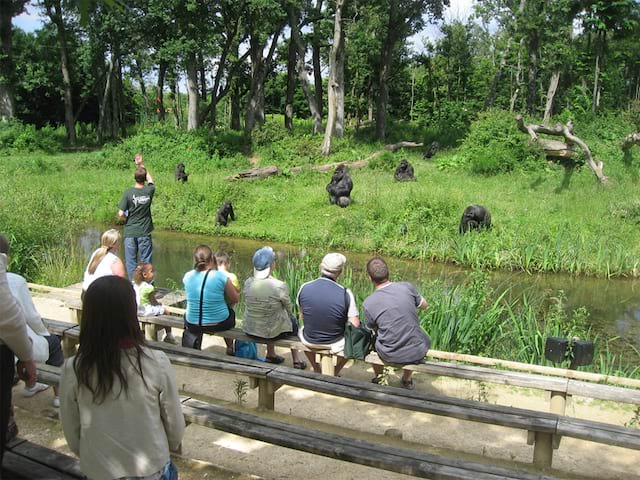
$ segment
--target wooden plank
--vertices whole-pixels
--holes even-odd
[[[59,480],[73,480],[82,479],[84,476],[76,476],[63,472],[57,471],[51,468],[12,452],[13,451],[5,451],[2,464],[2,478],[11,479],[36,479]]]
[[[568,383],[567,393],[573,395],[604,400],[640,405],[640,390],[637,390],[609,385],[595,384],[593,383],[570,379]]]
[[[443,396],[372,384],[339,377],[329,377],[309,372],[294,373],[288,367],[278,367],[268,374],[269,379],[283,384],[366,402],[471,421],[554,434],[556,430],[558,416],[553,414],[490,404],[486,403]]]
[[[62,371],[61,367],[59,367],[43,364],[37,364],[37,369],[38,381],[42,382],[49,385],[58,385]]]
[[[285,447],[382,469],[419,477],[446,480],[460,479],[464,480],[533,479],[539,480],[552,478],[543,475],[473,462],[384,445],[379,445],[359,439],[309,429],[262,417],[191,399],[183,404],[186,419],[190,422]]]
[[[633,449],[640,450],[640,430],[604,423],[566,417],[560,417],[558,422],[557,433],[561,435],[611,445]]]
[[[27,441],[11,449],[13,453],[23,456],[61,472],[65,473],[78,478],[85,478],[80,468],[80,463],[79,459],[64,454],[55,450]]]

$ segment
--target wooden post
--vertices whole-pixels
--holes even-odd
[[[272,382],[266,379],[259,379],[258,382],[259,387],[258,398],[258,408],[260,409],[269,410],[273,411],[275,404],[275,392],[277,389]]]
[[[334,357],[329,354],[321,354],[321,373],[325,375],[335,376],[335,372]]]
[[[551,392],[550,407],[550,411],[559,415],[565,415],[567,398],[568,395],[564,392],[553,391]],[[553,435],[553,449],[559,449],[560,441],[562,437],[558,435]]]
[[[157,341],[158,328],[159,328],[157,325],[149,323],[143,323],[146,338],[153,341]]]
[[[551,467],[552,463],[553,450],[552,447],[552,439],[553,435],[549,433],[535,432],[533,463],[538,469],[546,469]]]
[[[75,355],[76,353],[76,340],[71,338],[66,337],[62,337],[62,345],[63,353],[65,358],[68,358]]]

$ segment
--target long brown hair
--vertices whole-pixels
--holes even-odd
[[[115,247],[120,242],[120,236],[119,232],[115,229],[109,229],[102,234],[101,239],[101,247],[95,254],[91,260],[87,270],[91,274],[95,273],[97,267],[102,260],[111,248]]]
[[[122,363],[122,352],[125,347],[128,353],[126,357],[147,385],[142,372],[141,358],[144,354],[142,348],[146,344],[138,323],[136,299],[132,284],[126,279],[111,275],[96,279],[85,292],[83,303],[78,352],[73,363],[79,385],[85,387],[92,393],[94,402],[99,405],[110,395],[114,387],[116,376],[120,384],[120,391],[116,393],[117,397],[124,390],[126,395],[128,388],[128,381]]]
[[[197,271],[204,271],[208,269],[217,269],[217,264],[215,261],[213,253],[211,249],[208,245],[200,245],[195,248],[193,256],[194,262],[194,269]]]

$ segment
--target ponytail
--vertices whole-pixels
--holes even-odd
[[[89,265],[88,270],[89,274],[94,274],[98,266],[107,253],[110,247],[102,246],[94,253]]]

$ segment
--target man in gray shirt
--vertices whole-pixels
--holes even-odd
[[[367,272],[375,287],[375,291],[363,302],[366,326],[378,332],[375,347],[376,351],[385,364],[389,364],[393,366],[420,363],[430,348],[430,339],[420,326],[417,309],[426,309],[428,305],[425,299],[420,295],[412,284],[405,282],[390,282],[388,266],[382,258],[374,257],[367,264]],[[410,389],[414,388],[411,370],[404,369],[401,382],[403,387]],[[376,376],[371,382],[378,383],[383,372],[383,365],[373,365]]]

